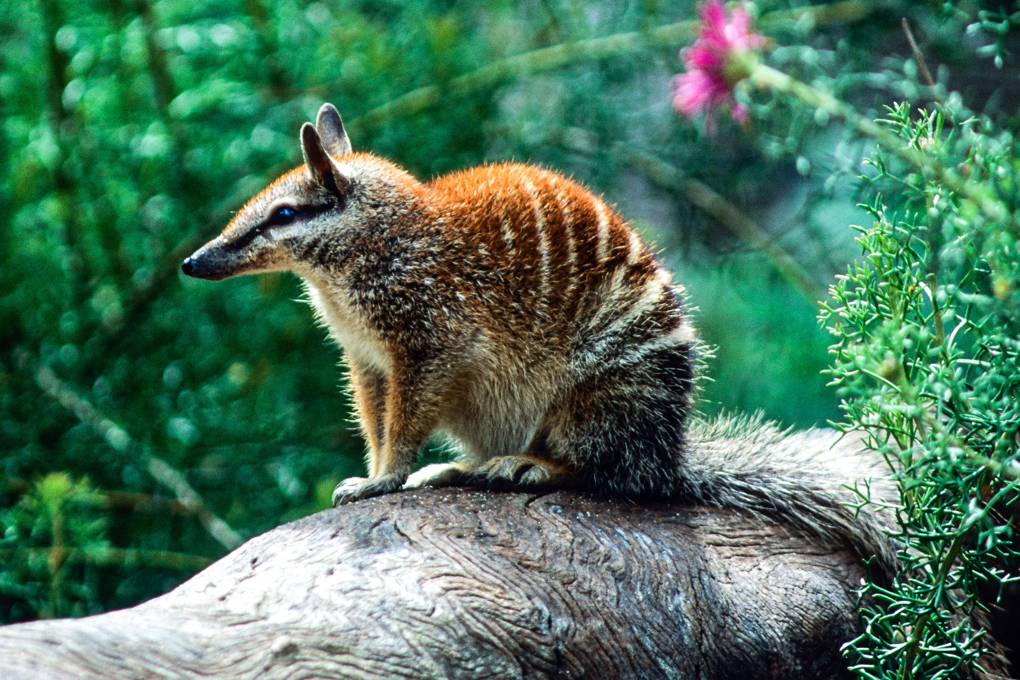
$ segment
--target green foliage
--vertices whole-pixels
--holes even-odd
[[[944,10],[946,14],[966,22],[966,33],[970,36],[980,36],[983,43],[977,50],[978,56],[992,56],[996,68],[1003,68],[1004,60],[1009,53],[1007,40],[1010,33],[1020,25],[1020,12],[1005,3],[994,0],[980,0],[975,8],[971,2],[960,2],[956,0],[944,0]]]
[[[734,411],[750,413],[770,402],[769,415],[785,423],[808,426],[839,417],[838,407],[821,373],[826,366],[828,337],[819,333],[815,315],[818,307],[788,286],[760,257],[739,264],[719,265],[710,272],[678,266],[675,275],[688,287],[691,299],[700,307],[697,313],[699,334],[716,349],[709,363],[708,379],[702,387],[698,409],[707,413]],[[805,413],[805,404],[819,404]]]
[[[1001,588],[1016,578],[1018,547],[1010,517],[1020,489],[1020,446],[1020,221],[1013,205],[1018,158],[1012,136],[964,113],[956,100],[932,113],[903,104],[891,109],[885,122],[908,146],[923,151],[934,162],[966,171],[969,182],[992,188],[1006,218],[992,221],[978,206],[951,191],[921,169],[898,165],[881,153],[875,157],[868,209],[873,221],[858,237],[863,256],[832,289],[832,300],[822,315],[836,339],[831,377],[840,394],[848,427],[866,432],[870,447],[884,456],[898,473],[903,571],[889,586],[869,582],[864,591],[865,633],[846,648],[859,675],[870,678],[949,678],[979,666],[990,649],[978,614],[1001,595]]]

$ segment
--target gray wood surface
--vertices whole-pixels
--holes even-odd
[[[670,505],[641,505],[562,491],[542,495],[445,489],[398,493],[322,512],[257,536],[170,593],[130,609],[81,619],[42,621],[0,628],[0,678],[270,677],[431,678],[830,678],[846,676],[838,647],[855,633],[854,593],[864,571],[850,552],[822,545],[785,527],[727,510]]]

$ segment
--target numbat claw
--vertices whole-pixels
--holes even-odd
[[[332,495],[332,502],[334,507],[374,496],[387,494],[401,489],[406,479],[406,475],[389,474],[371,478],[350,477],[346,479],[336,486]]]

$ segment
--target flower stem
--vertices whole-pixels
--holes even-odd
[[[602,61],[623,56],[641,54],[653,49],[671,48],[697,35],[700,21],[691,19],[639,31],[626,32],[550,45],[499,59],[444,82],[419,87],[371,109],[347,123],[348,132],[366,134],[371,129],[399,116],[411,116],[446,103],[449,97],[458,97],[526,77],[581,63]],[[894,0],[845,0],[824,5],[801,7],[770,12],[761,17],[760,26],[769,31],[794,30],[799,26],[819,27],[850,24],[864,19],[881,9],[900,5]],[[343,81],[324,84],[311,90],[325,95],[343,87]]]
[[[905,144],[897,135],[859,113],[849,105],[829,93],[813,87],[759,61],[751,53],[744,57],[740,55],[735,57],[747,59],[750,63],[741,64],[747,74],[747,81],[755,88],[792,95],[804,103],[844,121],[859,132],[875,141],[890,153],[919,170],[928,178],[937,180],[947,188],[973,202],[986,217],[997,222],[1005,221],[1008,216],[1002,204],[998,201],[982,186],[964,178],[955,171],[942,165],[937,159]]]

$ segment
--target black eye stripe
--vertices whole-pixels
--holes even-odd
[[[237,237],[237,238],[227,244],[227,247],[233,250],[238,250],[242,249],[251,243],[262,231],[263,225],[259,224],[253,228]]]
[[[304,205],[300,206],[284,205],[280,205],[273,209],[260,224],[259,228],[267,227],[282,226],[292,223],[298,219],[307,219],[321,214],[330,210],[330,205]]]
[[[242,249],[251,243],[257,236],[261,235],[275,227],[284,226],[292,223],[297,219],[309,219],[331,210],[329,205],[321,206],[279,206],[262,221],[229,243],[227,247],[234,249]],[[294,217],[283,222],[274,223],[272,219],[276,212],[283,207],[292,209],[295,213]]]

